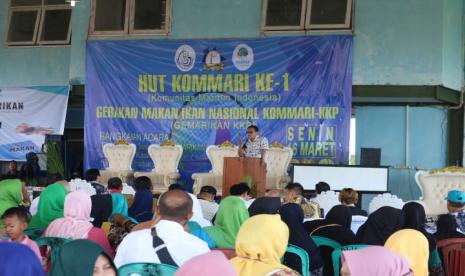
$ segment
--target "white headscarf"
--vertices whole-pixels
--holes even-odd
[[[193,215],[191,219],[191,220],[197,222],[203,229],[203,227],[212,226],[211,222],[204,218],[203,215],[203,214],[199,200],[192,194],[190,193],[188,193],[191,198],[193,202],[193,209],[192,207]]]

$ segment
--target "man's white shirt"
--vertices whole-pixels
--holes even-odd
[[[192,235],[185,231],[183,227],[178,223],[166,220],[160,220],[155,227],[157,234],[164,242],[171,256],[177,265],[180,266],[193,257],[206,253],[210,251],[207,243]],[[153,239],[151,233],[151,228],[137,231],[131,233],[125,237],[119,246],[114,261],[118,268],[126,264],[138,262],[160,263],[160,260],[155,252],[152,243]]]
[[[203,199],[199,199],[199,200],[203,215],[204,218],[210,221],[212,221],[213,217],[214,217],[218,210],[219,206],[216,202],[211,202]]]

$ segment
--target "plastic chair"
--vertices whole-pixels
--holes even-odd
[[[289,253],[297,255],[300,258],[301,262],[301,268],[302,276],[309,276],[310,264],[310,259],[308,253],[303,249],[297,246],[290,244],[289,244],[286,250],[286,253]]]
[[[334,249],[332,253],[332,260],[333,266],[334,276],[339,276],[340,274],[340,260],[342,251],[356,250],[364,248],[368,246],[369,245],[346,245],[348,246],[343,246],[339,248]]]
[[[442,248],[453,244],[465,243],[465,238],[449,238],[451,239],[447,239],[441,240],[437,242],[437,246],[438,248]]]
[[[28,236],[30,239],[35,240],[41,237],[44,231],[43,229],[35,228],[29,228],[31,229],[26,229],[24,232],[24,234]]]
[[[313,239],[317,246],[326,246],[330,247],[334,249],[340,248],[342,245],[338,242],[331,239],[319,236],[311,236],[312,240]]]
[[[39,247],[46,246],[51,248],[50,252],[50,260],[53,265],[54,262],[58,256],[62,245],[72,240],[64,238],[56,237],[42,237],[35,240],[35,241]]]
[[[452,244],[447,246],[442,249],[443,253],[444,264],[446,275],[451,276],[460,276],[465,275],[465,244],[461,243]]]
[[[178,268],[174,266],[165,264],[147,263],[130,263],[132,264],[127,264],[119,268],[118,273],[119,276],[133,276],[137,275],[144,276],[173,276]]]

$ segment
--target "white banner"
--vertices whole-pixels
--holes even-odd
[[[31,152],[40,152],[45,139],[45,135],[50,134],[58,135],[63,134],[66,115],[69,91],[69,86],[36,86],[32,87],[8,88],[0,88],[0,160],[16,160],[21,161],[25,160],[26,153]]]

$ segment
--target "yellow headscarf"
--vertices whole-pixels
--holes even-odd
[[[428,276],[428,269],[429,247],[427,238],[420,232],[416,230],[409,229],[405,229],[396,232],[389,237],[384,246],[394,252],[402,256],[408,260],[413,271],[415,276]]]
[[[256,215],[244,222],[239,231],[236,240],[236,251],[237,257],[233,258],[231,261],[239,276],[251,276],[264,275],[277,269],[290,269],[280,263],[280,259],[284,254],[288,244],[289,230],[285,223],[282,222],[279,215]]]

